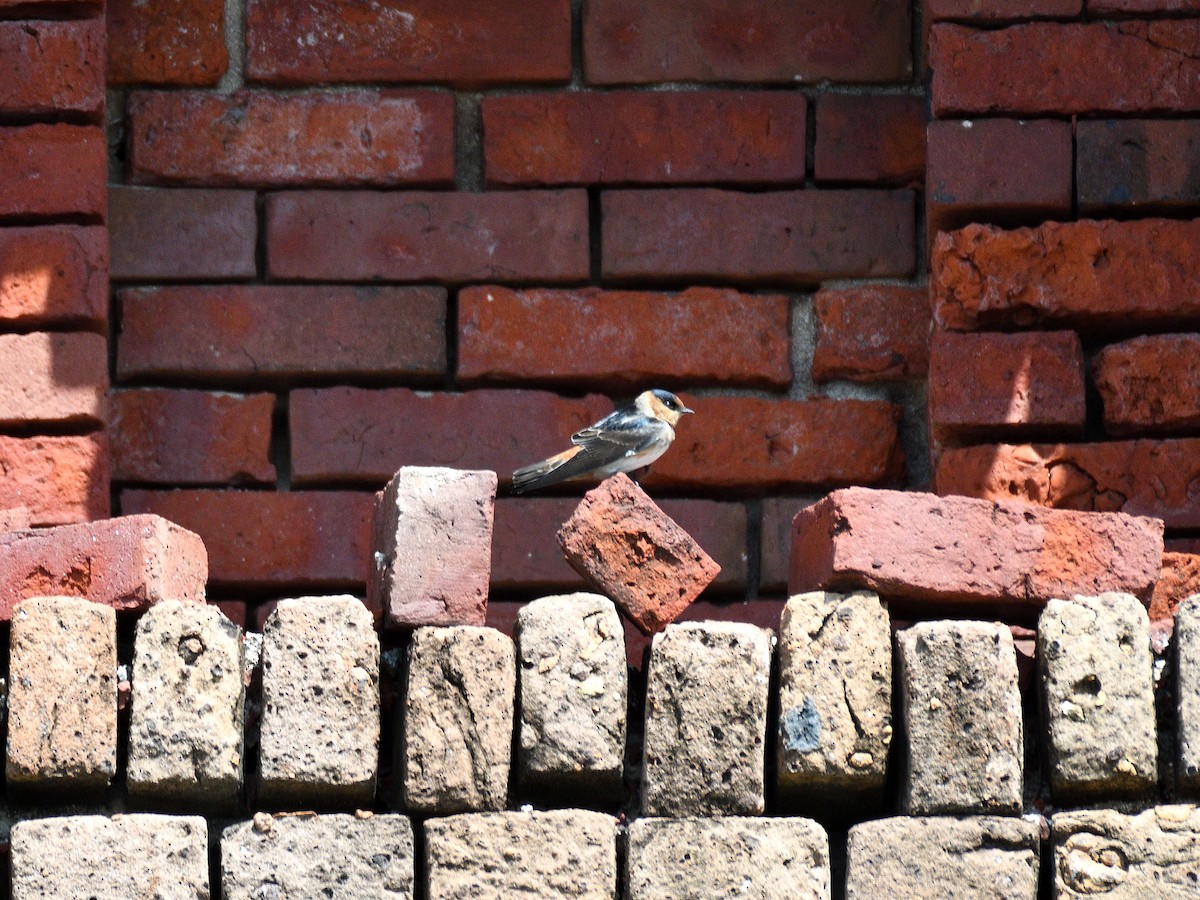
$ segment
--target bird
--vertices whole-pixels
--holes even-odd
[[[673,393],[659,388],[641,392],[631,404],[611,413],[594,424],[575,433],[570,448],[542,461],[517,469],[512,476],[513,491],[518,494],[583,476],[606,477],[622,472],[630,472],[650,465],[666,451],[675,437],[675,427],[682,416],[693,412]]]

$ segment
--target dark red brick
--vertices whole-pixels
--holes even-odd
[[[786,590],[790,563],[791,533],[793,519],[798,511],[816,501],[817,497],[777,497],[763,499],[761,507],[760,540],[760,572],[759,591],[783,594]]]
[[[926,118],[924,97],[912,95],[865,95],[825,93],[818,97],[815,108],[816,132],[814,175],[817,182],[919,186],[924,180],[926,164]]]
[[[362,3],[357,0],[250,0],[247,7],[246,42],[247,49],[246,74],[250,81],[287,85],[338,82],[438,82],[464,87],[521,82],[565,82],[571,74],[571,12],[569,0],[494,0],[485,4],[467,0]]]
[[[1076,174],[1080,211],[1089,214],[1103,211],[1125,209],[1172,211],[1200,207],[1200,171],[1195,163],[1200,154],[1200,120],[1091,120],[1078,122],[1076,128]]]
[[[209,601],[208,605],[218,608],[229,621],[241,628],[245,629],[247,618],[247,605],[245,601],[237,600],[223,600],[221,601]]]
[[[4,173],[4,190],[0,192],[0,217],[15,217],[83,216],[92,219],[104,219],[107,200],[107,146],[104,131],[98,127],[63,124],[34,124],[22,127],[0,127],[0,172]]]
[[[107,341],[101,335],[79,332],[51,333],[39,332],[26,334],[1,334],[0,340],[0,425],[21,427],[53,425],[92,427],[103,426],[105,419],[105,397],[108,387]]]
[[[114,186],[109,199],[110,238],[112,245],[112,278],[122,280],[220,280],[253,278],[256,273],[255,251],[257,228],[254,192],[248,191],[181,189],[168,190]]]
[[[908,276],[915,266],[913,194],[908,190],[884,191],[865,190],[741,193],[711,189],[670,189],[654,191],[627,190],[606,192],[602,197],[602,270],[607,279],[661,281],[736,281],[741,284],[810,285],[829,278]]]
[[[930,316],[928,293],[926,288],[886,285],[866,285],[859,287],[821,291],[814,297],[815,347],[812,364],[812,378],[817,381],[840,379],[862,382],[924,377],[929,365]]]
[[[953,21],[991,23],[1014,22],[1042,18],[1067,19],[1078,17],[1082,10],[1082,0],[928,0],[924,7],[925,15],[932,21]],[[1090,0],[1089,9],[1094,11],[1096,0]]]
[[[589,273],[587,199],[583,190],[484,193],[360,192],[286,192],[270,195],[267,204],[267,251],[271,276],[307,280],[485,281],[537,281],[554,283],[583,281]]]
[[[34,328],[52,324],[101,331],[107,328],[109,251],[107,230],[99,227],[50,226],[46,227],[0,229],[0,321],[10,328]]]
[[[466,288],[459,293],[458,377],[462,383],[534,382],[568,386],[593,386],[611,390],[633,389],[650,384],[695,384],[783,388],[791,382],[789,297],[781,295],[750,295],[727,289],[693,288],[675,295],[637,291],[513,289],[490,286]]]
[[[143,0],[107,0],[106,8],[109,41],[108,82],[112,86],[149,85],[188,87],[215,86],[228,68],[228,55],[224,34],[224,0],[157,0],[151,14]]]
[[[447,93],[358,90],[285,95],[259,91],[241,91],[228,95],[194,92],[133,93],[128,102],[130,172],[134,181],[226,187],[312,185],[449,185],[454,177],[454,97]]]
[[[0,16],[6,19],[25,18],[64,18],[88,16],[102,11],[104,0],[0,0]]]
[[[909,80],[913,71],[910,43],[910,5],[900,0],[843,0],[837,4],[808,0],[781,4],[767,0],[740,0],[735,6],[721,0],[679,0],[649,4],[632,0],[593,0],[584,7],[583,48],[586,80],[600,84],[633,84],[686,81],[808,83],[826,80],[841,82],[892,82]]]
[[[526,94],[486,97],[482,103],[485,175],[490,185],[554,185],[600,183],[803,183],[805,176],[806,99],[795,92],[730,91],[649,92],[619,91]]]
[[[1200,11],[1200,0],[1088,0],[1088,13],[1095,16],[1111,16],[1161,13],[1184,13]]]
[[[0,437],[0,469],[5,475],[0,481],[0,510],[13,507],[23,507],[31,524],[37,526],[73,524],[108,517],[110,513],[110,452],[104,432],[94,432],[83,436],[66,436]]]
[[[51,115],[72,112],[98,119],[104,107],[105,29],[99,20],[71,21],[27,21],[0,22],[0,114]]]
[[[1145,336],[1105,347],[1093,360],[1094,379],[1103,402],[1105,429],[1112,434],[1195,432],[1200,426],[1200,334],[1176,334]]]

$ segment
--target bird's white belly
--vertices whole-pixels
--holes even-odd
[[[607,477],[619,473],[627,473],[648,466],[657,460],[668,448],[670,444],[669,439],[657,443],[639,453],[626,455],[611,463],[596,470],[596,474],[602,477]]]

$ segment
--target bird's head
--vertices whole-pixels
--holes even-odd
[[[659,419],[674,427],[682,416],[694,411],[685,406],[679,398],[671,392],[660,389],[646,390],[636,398],[636,405],[642,414]]]

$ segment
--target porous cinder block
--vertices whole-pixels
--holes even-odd
[[[60,900],[71,897],[92,900],[127,900],[152,897],[158,900],[209,900],[208,825],[202,817],[147,814],[115,815],[111,817],[87,815],[25,820],[14,825],[11,832],[12,900]]]
[[[653,638],[646,695],[643,786],[643,812],[650,816],[727,815],[754,815],[764,812],[764,759],[772,632],[745,623],[699,622],[673,625]]]
[[[522,607],[516,615],[515,636],[519,678],[520,713],[518,751],[518,775],[523,788],[535,791],[563,791],[609,799],[620,788],[626,740],[627,672],[623,626],[613,602],[598,594],[579,593],[538,599]]]
[[[1185,600],[1179,605],[1175,618],[1174,643],[1177,686],[1176,701],[1177,751],[1176,782],[1181,792],[1188,796],[1200,795],[1200,592]]]
[[[769,900],[830,900],[829,839],[824,829],[812,820],[800,818],[765,818],[721,817],[672,819],[654,818],[639,819],[630,824],[626,864],[627,900],[703,900],[714,897],[742,897]]]
[[[495,629],[467,626],[443,628],[422,628],[415,630],[409,652],[400,767],[404,805],[408,810],[434,814],[503,809],[507,802],[511,758],[516,683],[515,656],[512,640]]]
[[[1136,798],[1149,796],[1156,787],[1158,750],[1148,615],[1142,604],[1129,594],[1107,593],[1096,596],[1075,596],[1069,600],[1052,600],[1040,615],[1037,632],[1037,651],[1046,734],[1046,750],[1051,788],[1057,800],[1085,801],[1101,798]]]
[[[237,806],[243,778],[243,719],[244,705],[242,630],[227,619],[218,608],[169,600],[152,607],[138,622],[135,638],[132,689],[132,711],[126,779],[131,797],[142,801],[187,804],[190,809],[225,811]]]
[[[406,466],[400,469],[376,498],[374,518],[374,559],[369,585],[372,602],[385,608],[387,625],[403,627],[470,625],[482,626],[485,622],[491,565],[491,554],[497,474],[493,471],[471,471],[448,468]]]
[[[567,809],[554,811],[467,813],[425,822],[427,896],[447,900],[487,897],[501,898],[518,896],[532,900],[554,900],[565,897],[587,900],[612,900],[617,890],[616,822],[611,816],[590,811]]]
[[[679,616],[717,575],[721,568],[671,519],[624,473],[609,478],[587,493],[557,537],[570,565],[596,590],[612,598],[622,610],[644,633],[657,633]]]
[[[377,897],[392,900],[412,900],[414,879],[413,828],[407,816],[369,813],[274,816],[260,812],[251,820],[225,828],[221,835],[221,896],[226,900],[261,900],[296,897],[359,898]]]
[[[377,772],[380,723],[379,672],[380,649],[371,614],[358,599],[346,596],[281,600],[263,628],[262,715],[260,745],[260,802],[273,805],[369,804],[373,798]]]
[[[843,594],[820,591],[793,596],[784,607],[779,634],[779,720],[777,740],[777,782],[780,795],[790,803],[827,815],[831,809],[882,797],[892,734],[892,641],[888,613],[875,593],[866,591]]]
[[[1023,781],[1022,712],[1015,651],[1010,630],[1001,624],[965,621],[936,621],[920,623],[896,634],[903,721],[908,742],[900,803],[907,814],[918,815],[946,813],[1015,813],[1021,808]]]
[[[13,616],[10,645],[6,776],[10,791],[69,791],[76,794],[99,795],[116,773],[117,745],[116,616],[112,608],[71,597],[39,597],[24,601]]]

